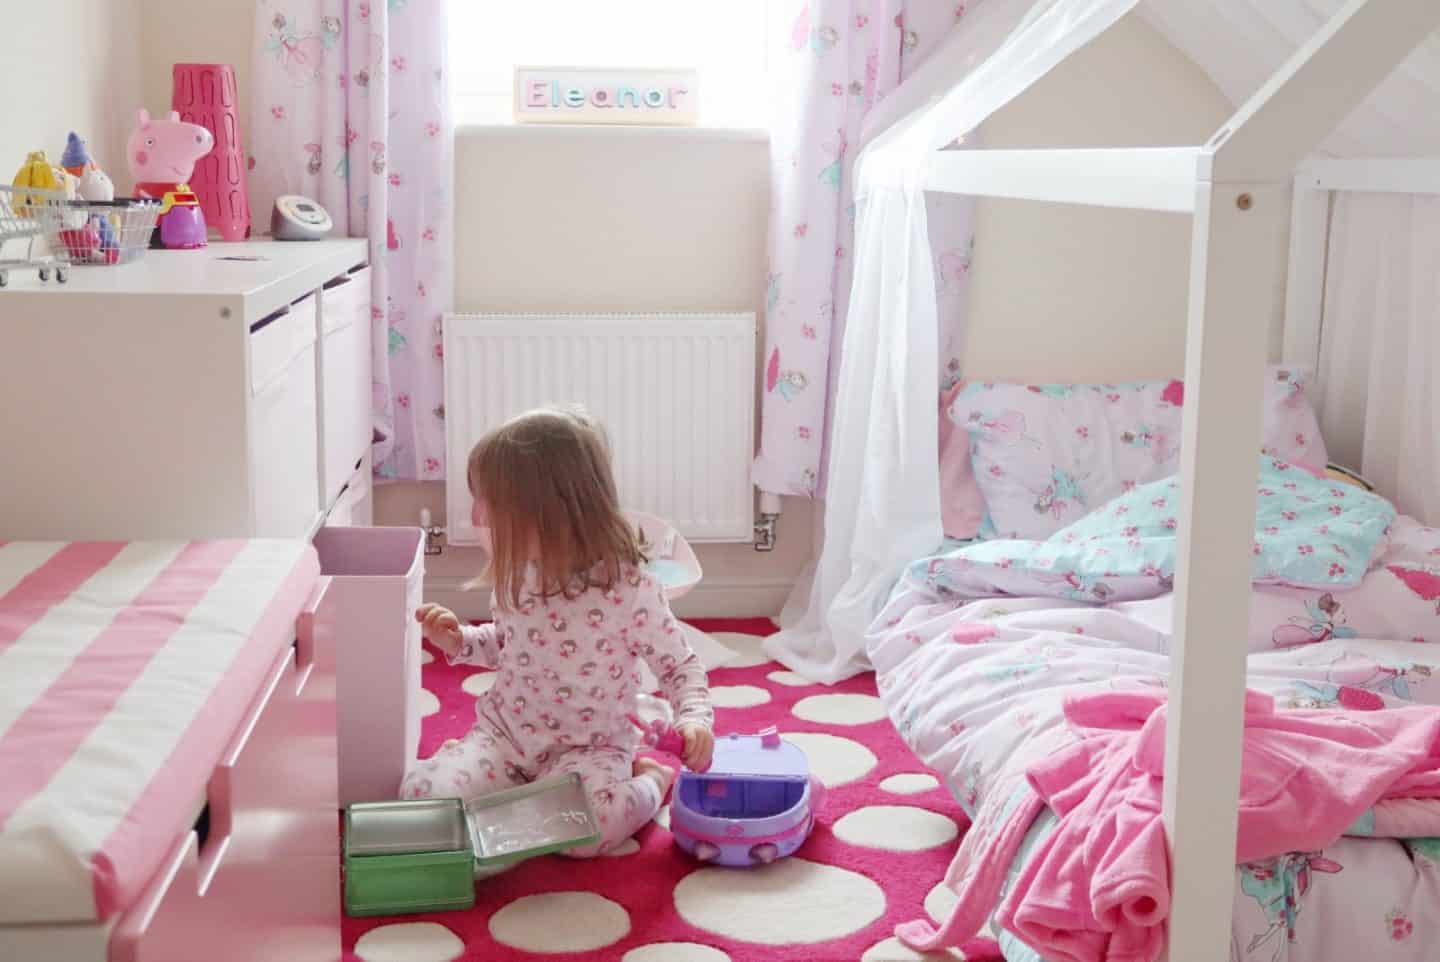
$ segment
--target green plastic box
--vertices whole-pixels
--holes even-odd
[[[352,916],[392,915],[469,908],[474,906],[474,851],[462,802],[458,798],[401,802],[353,804],[346,809],[344,840],[344,896],[346,913]]]
[[[474,880],[499,873],[526,859],[593,844],[599,841],[599,830],[579,776],[572,773],[471,800],[468,806],[456,798],[353,804],[346,809],[344,823],[344,901],[347,914],[354,917],[407,914],[471,908],[475,902]]]

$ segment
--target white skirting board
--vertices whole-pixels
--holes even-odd
[[[794,579],[732,578],[708,577],[686,595],[672,603],[674,614],[683,619],[717,618],[777,617],[794,586]],[[424,600],[448,606],[463,620],[485,620],[490,618],[488,589],[463,590],[466,579],[457,577],[427,576],[424,589]]]

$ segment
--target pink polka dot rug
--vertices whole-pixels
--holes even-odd
[[[797,854],[760,868],[724,868],[700,864],[676,848],[668,829],[668,805],[651,825],[607,856],[583,861],[554,856],[536,859],[477,884],[477,904],[472,910],[388,918],[344,919],[346,959],[367,962],[536,962],[943,962],[1002,962],[995,942],[981,938],[946,954],[918,955],[892,938],[895,924],[926,914],[937,920],[946,916],[955,898],[940,882],[967,822],[942,784],[904,747],[877,698],[873,673],[830,687],[810,683],[765,656],[761,640],[776,629],[768,620],[701,620],[696,625],[739,656],[709,673],[719,733],[755,733],[771,725],[803,750],[828,790],[813,833]],[[447,738],[460,736],[474,723],[474,700],[492,682],[491,672],[447,665],[428,651],[423,671],[424,724],[420,754],[427,757]]]

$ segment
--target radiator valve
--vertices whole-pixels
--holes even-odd
[[[777,526],[779,514],[775,513],[761,513],[754,527],[754,549],[759,552],[769,552],[774,550],[777,538]]]
[[[779,511],[768,511],[762,510],[755,524],[755,551],[760,552],[773,552],[779,527],[780,515]]]
[[[758,518],[754,526],[754,549],[759,552],[769,552],[775,550],[778,534],[778,520],[782,506],[780,497],[772,493],[762,491],[759,497]]]
[[[420,526],[424,534],[424,555],[429,556],[439,556],[443,551],[444,527],[432,524],[432,517],[429,509],[420,509]]]

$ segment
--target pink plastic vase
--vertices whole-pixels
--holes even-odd
[[[182,120],[204,126],[214,135],[215,149],[196,163],[190,186],[199,199],[206,223],[216,228],[225,241],[239,241],[250,237],[251,222],[244,158],[241,141],[234,70],[230,65],[176,63],[173,68],[173,87],[172,108],[180,113]]]

